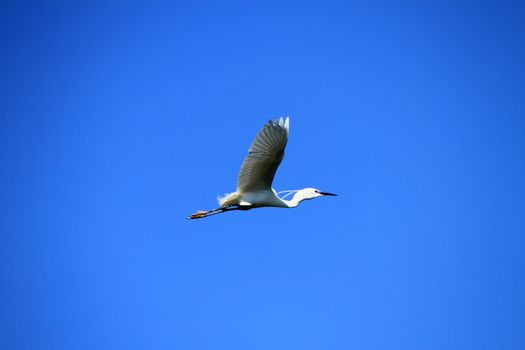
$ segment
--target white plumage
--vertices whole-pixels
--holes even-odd
[[[249,148],[248,153],[241,167],[237,182],[237,191],[218,198],[219,208],[207,211],[199,211],[189,216],[188,219],[197,219],[233,210],[246,210],[259,207],[275,207],[292,208],[297,206],[301,201],[322,196],[334,196],[335,194],[320,191],[314,188],[307,188],[300,190],[282,191],[288,193],[281,198],[271,186],[276,172],[283,158],[289,134],[289,117],[285,119],[281,118],[268,121],[259,132]],[[291,200],[285,199],[289,194],[294,194]]]

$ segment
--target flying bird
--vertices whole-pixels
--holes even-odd
[[[258,133],[251,145],[242,165],[237,181],[237,191],[218,198],[219,207],[208,211],[198,211],[188,216],[188,219],[197,219],[234,210],[248,210],[253,208],[268,207],[295,208],[302,201],[324,196],[335,196],[335,194],[321,191],[314,188],[306,188],[299,190],[290,190],[277,193],[271,186],[276,172],[283,158],[289,132],[289,118],[281,119],[269,120]],[[293,194],[290,200],[285,199]],[[278,194],[283,194],[282,198]]]

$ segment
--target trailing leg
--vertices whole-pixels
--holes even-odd
[[[235,206],[236,207],[220,207],[212,210],[204,211],[198,211],[188,216],[187,219],[191,220],[194,219],[198,219],[218,214],[228,211],[235,210],[239,210],[239,207]]]

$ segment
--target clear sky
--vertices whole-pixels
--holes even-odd
[[[0,316],[0,349],[404,349],[525,349],[525,7],[523,1],[363,1],[340,4],[295,2],[225,3],[179,3],[131,4],[126,2],[61,4],[48,1],[27,2],[3,1],[0,7],[0,146],[1,167]],[[278,190],[314,187],[340,195],[306,202],[295,209],[266,209],[229,213],[191,222],[185,219],[188,212],[216,207],[215,196],[234,190],[239,167],[255,134],[270,117],[291,116],[290,141],[273,186]]]

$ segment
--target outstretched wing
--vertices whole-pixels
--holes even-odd
[[[288,140],[289,124],[289,117],[284,121],[282,117],[278,120],[276,119],[268,121],[259,132],[249,148],[248,155],[242,164],[237,183],[237,192],[252,192],[266,189],[270,189],[277,169],[284,156],[284,151]]]

